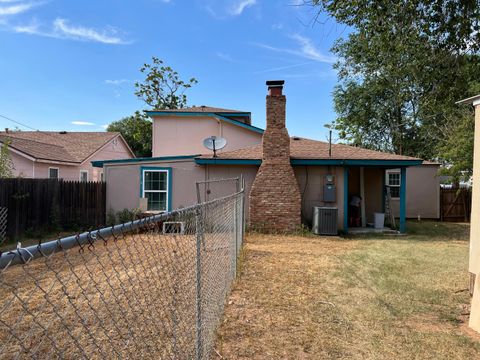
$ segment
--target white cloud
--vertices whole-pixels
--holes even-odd
[[[297,64],[288,65],[279,67],[271,68],[254,72],[255,74],[259,74],[263,73],[280,71],[304,66],[312,63],[311,61],[309,62],[305,62]]]
[[[106,130],[107,129],[109,125],[107,124],[103,125],[102,125],[99,127]]]
[[[234,60],[230,55],[220,52],[216,52],[216,56],[225,61],[230,62],[234,62]]]
[[[69,25],[67,19],[57,18],[53,23],[53,32],[65,37],[78,40],[91,41],[103,43],[108,44],[124,44],[127,42],[118,36],[118,30],[111,27],[104,30],[96,30],[91,28],[80,26]]]
[[[81,126],[94,126],[95,124],[96,123],[81,121],[72,121],[71,124]]]
[[[110,85],[119,86],[125,83],[127,83],[131,81],[127,79],[115,79],[113,80],[105,80],[105,83]]]
[[[318,61],[323,62],[333,62],[336,60],[331,56],[322,54],[314,45],[311,39],[305,37],[298,34],[295,34],[290,37],[296,41],[300,44],[302,54],[307,58]]]
[[[18,4],[5,6],[0,6],[0,16],[4,16],[15,15],[26,12],[36,5],[35,3],[22,3]],[[3,1],[3,3],[8,3],[4,1]]]
[[[296,41],[300,48],[298,49],[281,48],[259,43],[253,43],[257,46],[271,51],[285,53],[324,63],[333,63],[337,60],[334,56],[322,54],[320,50],[315,47],[311,39],[305,37],[297,34],[289,36],[290,38]]]
[[[229,14],[236,16],[241,15],[246,8],[253,6],[257,3],[256,0],[239,0],[234,3],[231,7],[229,11]]]
[[[117,45],[128,44],[129,42],[121,38],[118,30],[112,27],[108,27],[103,30],[98,30],[91,28],[80,26],[70,25],[68,20],[60,18],[58,18],[53,21],[51,29],[46,26],[41,26],[38,22],[34,21],[26,25],[21,25],[11,26],[9,30],[19,33],[49,37],[61,39],[68,39],[82,41],[100,42],[100,43]]]

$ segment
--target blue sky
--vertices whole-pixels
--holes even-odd
[[[337,80],[336,74],[332,67],[335,58],[329,51],[335,39],[346,34],[346,28],[320,13],[319,22],[312,24],[317,11],[308,6],[295,6],[303,0],[150,0],[120,1],[0,0],[0,114],[41,130],[95,131],[103,129],[106,124],[147,107],[134,96],[134,82],[142,79],[138,68],[156,55],[180,73],[183,78],[196,77],[200,82],[187,93],[190,105],[207,105],[251,111],[254,126],[265,127],[265,80],[284,79],[287,98],[287,123],[290,134],[325,140],[327,131],[323,126],[335,118],[331,93]],[[15,124],[0,118],[0,128],[14,128]]]

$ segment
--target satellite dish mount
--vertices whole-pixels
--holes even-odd
[[[216,152],[217,150],[221,150],[225,147],[227,143],[226,139],[225,139],[221,137],[211,136],[211,137],[204,139],[203,144],[206,148],[213,151],[213,157],[215,158],[217,157]]]

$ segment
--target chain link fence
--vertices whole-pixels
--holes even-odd
[[[37,245],[2,253],[0,259],[0,358],[5,359],[46,358],[143,358],[168,359],[208,359],[214,346],[215,332],[223,313],[224,303],[236,274],[237,259],[243,238],[244,210],[244,191],[239,191],[231,195],[187,208]]]
[[[0,246],[6,239],[7,230],[8,212],[8,208],[4,207],[0,207]]]

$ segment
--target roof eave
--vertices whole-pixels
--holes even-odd
[[[294,166],[363,166],[391,167],[389,168],[412,166],[417,166],[421,165],[423,161],[419,159],[405,160],[407,159],[397,160],[378,160],[370,159],[366,160],[348,159],[291,159],[291,165]],[[195,158],[195,162],[200,165],[261,165],[262,160],[258,159],[232,159],[210,158]]]
[[[185,117],[192,116],[207,116],[214,117],[218,119],[244,128],[258,133],[263,134],[265,130],[242,122],[240,121],[228,118],[227,116],[239,116],[237,112],[236,115],[232,115],[232,113],[227,114],[227,113],[203,112],[187,112],[165,111],[144,111],[149,117],[170,115],[177,116]]]
[[[456,102],[456,104],[462,105],[460,104],[470,104],[474,106],[480,105],[480,94],[473,96]]]
[[[137,163],[156,162],[174,161],[183,160],[187,160],[196,158],[201,155],[198,154],[194,155],[188,155],[174,156],[154,157],[132,158],[126,159],[104,160],[99,160],[91,161],[92,167],[103,168],[106,163],[108,165],[113,164],[121,165],[124,164],[133,164]]]

